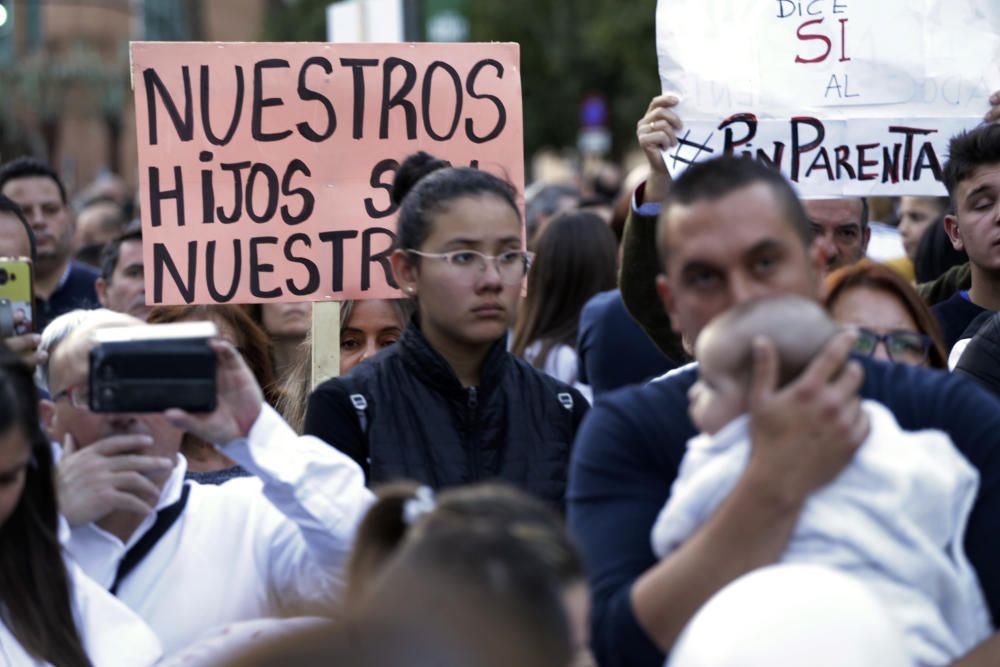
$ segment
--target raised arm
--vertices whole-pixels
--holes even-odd
[[[361,468],[346,455],[313,436],[300,436],[271,408],[264,404],[260,389],[242,358],[231,345],[223,341],[213,341],[219,360],[218,383],[218,407],[212,414],[196,415],[173,409],[166,413],[174,424],[220,446],[222,451],[261,480],[265,498],[280,515],[262,522],[261,561],[266,568],[270,591],[283,606],[331,604],[339,590],[339,576],[353,542],[355,530],[374,498],[365,485]]]
[[[672,95],[662,95],[652,99],[646,113],[637,124],[637,139],[650,167],[650,173],[645,182],[637,190],[623,233],[623,253],[619,281],[623,301],[632,316],[663,353],[676,363],[684,363],[688,358],[680,338],[673,329],[655,288],[655,277],[661,271],[656,249],[655,235],[659,206],[669,190],[671,179],[660,152],[676,143],[676,132],[681,128],[681,121],[673,110],[678,100]]]

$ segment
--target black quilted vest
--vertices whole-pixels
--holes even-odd
[[[355,368],[348,376],[331,381],[341,385],[349,397],[366,407],[358,412],[367,441],[369,485],[403,478],[415,480],[437,489],[499,478],[535,495],[561,505],[565,494],[569,457],[583,398],[575,391],[506,351],[505,337],[493,345],[484,364],[479,387],[465,389],[445,359],[426,340],[415,322],[410,323],[399,342],[381,355]]]

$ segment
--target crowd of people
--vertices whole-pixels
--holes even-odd
[[[71,197],[54,168],[27,156],[0,165],[0,257],[29,258],[34,272],[34,311],[13,313],[0,345],[0,663],[65,667],[276,665],[614,666],[793,664],[975,667],[1000,663],[1000,540],[993,528],[1000,504],[1000,194],[1000,97],[981,125],[952,138],[943,178],[949,197],[805,199],[776,170],[752,160],[718,156],[670,177],[662,157],[683,127],[675,95],[654,97],[635,134],[645,160],[634,188],[613,168],[572,183],[534,182],[527,190],[523,218],[515,186],[486,171],[454,166],[425,152],[402,157],[391,195],[399,210],[391,265],[401,298],[342,303],[338,375],[313,378],[311,306],[299,303],[161,305],[146,302],[139,206],[119,179],[107,179]],[[91,409],[90,354],[110,330],[210,321],[217,391],[212,411],[104,412]]]

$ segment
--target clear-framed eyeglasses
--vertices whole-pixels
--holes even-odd
[[[80,384],[68,387],[52,396],[51,400],[56,403],[63,398],[68,398],[72,406],[79,409],[89,409],[89,384]]]
[[[474,282],[485,273],[488,266],[487,262],[492,262],[502,282],[509,285],[521,284],[529,269],[535,254],[527,251],[517,250],[504,251],[498,255],[489,255],[473,250],[459,250],[442,253],[430,253],[414,250],[408,250],[409,253],[425,258],[443,261],[456,276],[468,282]]]

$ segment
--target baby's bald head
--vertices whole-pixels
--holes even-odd
[[[776,349],[779,362],[779,382],[782,387],[800,374],[825,344],[837,331],[837,327],[818,303],[800,296],[784,295],[745,302],[732,308],[710,322],[698,337],[695,355],[703,369],[735,378],[748,385],[752,370],[752,343],[755,338],[762,337],[771,340]]]

